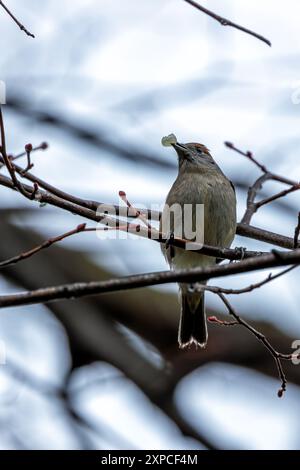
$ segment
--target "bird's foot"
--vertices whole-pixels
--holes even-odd
[[[170,257],[172,260],[175,256],[175,249],[172,243],[174,239],[174,233],[173,231],[168,233],[165,245],[167,251],[168,249],[169,251]]]
[[[247,249],[246,247],[235,247],[234,249],[236,253],[239,257],[239,260],[243,260],[245,256],[245,253]]]
[[[187,289],[189,293],[199,293],[203,292],[204,288],[204,285],[198,282],[196,282],[192,284],[189,284]]]

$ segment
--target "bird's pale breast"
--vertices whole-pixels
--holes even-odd
[[[174,204],[178,204],[183,208],[186,203],[193,207],[193,215],[192,219],[193,231],[202,229],[204,233],[204,243],[208,245],[223,247],[229,247],[235,235],[236,223],[236,200],[234,190],[230,182],[220,170],[214,168],[205,171],[205,175],[200,171],[186,171],[178,176],[169,193],[166,200],[166,204],[163,214],[166,213],[167,207],[171,207]],[[177,268],[195,267],[209,265],[215,263],[215,259],[211,257],[198,255],[191,251],[187,251],[180,249],[175,249],[175,255],[172,261],[162,244],[162,249],[170,265]],[[184,225],[182,219],[178,218],[174,220],[171,216],[170,223],[170,231],[176,233],[182,233],[183,238],[191,238],[184,235]],[[203,218],[196,217],[196,204],[203,204],[204,214]]]

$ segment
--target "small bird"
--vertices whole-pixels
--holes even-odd
[[[200,221],[202,225],[204,219],[203,235],[203,243],[221,248],[230,247],[236,232],[236,198],[233,184],[223,173],[214,160],[206,146],[198,143],[179,144],[175,136],[171,135],[162,139],[163,145],[172,145],[178,155],[178,175],[167,196],[160,223],[160,231],[163,232],[163,222],[166,216],[170,218],[168,236],[182,232],[183,222],[176,217],[170,217],[170,209],[175,203],[183,209],[186,204],[192,205],[192,219],[193,231],[197,230],[197,220],[195,208],[197,204],[203,204],[204,216]],[[179,347],[184,348],[193,344],[202,348],[206,346],[208,337],[204,301],[204,290],[201,291],[201,285],[191,286],[181,282],[179,286],[181,301],[181,312],[178,336]],[[161,244],[162,251],[171,268],[181,269],[211,266],[219,262],[216,258],[196,253],[192,251]],[[194,241],[184,236],[184,231],[182,237]],[[165,142],[169,138],[169,143]]]

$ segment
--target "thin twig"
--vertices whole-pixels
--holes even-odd
[[[1,141],[1,145],[0,149],[3,156],[4,158],[4,154],[7,155],[6,150],[6,140],[4,122],[3,120],[2,109],[0,105],[0,129]],[[5,165],[5,162],[4,163]]]
[[[236,234],[245,237],[252,239],[261,241],[270,244],[283,248],[290,249],[294,249],[294,240],[292,237],[288,237],[283,235],[266,230],[255,226],[242,223],[238,223],[236,229]],[[300,242],[298,242],[297,248],[300,248]]]
[[[41,150],[45,150],[49,147],[48,143],[44,142],[41,143],[41,144],[37,146],[32,148],[31,153]],[[9,158],[11,162],[15,162],[14,161],[23,157],[27,155],[27,154],[26,150],[22,152],[14,156],[15,155],[9,155]],[[4,163],[0,161],[0,169],[5,165]]]
[[[33,185],[33,190],[30,196],[31,201],[32,200],[36,200],[35,199],[39,190],[39,187],[37,183],[35,182]]]
[[[215,316],[210,316],[206,318],[211,323],[215,323],[222,326],[234,326],[239,324],[239,322],[237,321],[228,321],[222,320],[218,318]]]
[[[18,26],[22,32],[23,31],[24,31],[26,35],[31,37],[34,38],[35,38],[34,34],[33,34],[26,29],[24,25],[20,23],[20,22],[12,13],[4,3],[0,0],[0,4],[13,20]]]
[[[231,142],[225,142],[225,146],[239,154],[245,156],[261,170],[263,174],[255,181],[253,185],[249,187],[248,192],[246,209],[241,221],[242,224],[250,224],[251,220],[253,216],[259,208],[269,203],[285,196],[295,191],[300,189],[300,183],[289,179],[280,175],[278,175],[270,171],[254,157],[252,152],[248,151],[243,151],[238,148]],[[259,201],[255,202],[258,193],[261,189],[264,183],[269,180],[273,180],[291,186],[291,187]]]
[[[269,174],[265,173],[256,180],[252,186],[250,186],[248,191],[246,209],[241,221],[242,224],[250,224],[252,218],[258,208],[256,203],[255,202],[255,201],[257,194],[261,189],[265,181],[269,180]]]
[[[30,250],[10,258],[4,261],[0,262],[0,269],[6,267],[10,266],[29,258],[41,251],[48,248],[57,243],[65,239],[77,234],[84,232],[94,232],[112,230],[112,227],[101,227],[103,228],[95,227],[86,227],[85,223],[79,225],[74,229],[55,237],[53,237],[45,241],[41,244],[35,247]],[[120,226],[115,228],[115,230],[121,230],[122,226]]]
[[[270,178],[274,180],[291,186],[295,186],[299,184],[299,182],[290,179],[280,175],[278,175],[268,170],[265,165],[262,164],[255,159],[252,152],[248,151],[245,152],[240,149],[237,148],[233,143],[229,142],[224,142],[225,146],[239,154],[244,156],[250,160],[252,162],[264,173],[270,175]]]
[[[27,173],[28,171],[32,169],[34,165],[31,161],[31,153],[33,149],[33,148],[32,144],[26,144],[25,147],[25,151],[27,159],[27,163],[26,167],[23,171],[23,175]],[[10,161],[12,161],[11,158]]]
[[[255,181],[255,183],[250,187],[248,191],[246,211],[240,223],[249,224],[251,221],[252,217],[257,211],[260,208],[267,204],[284,197],[291,193],[300,190],[300,183],[298,183],[285,190],[283,190],[273,195],[256,202],[255,201],[257,194],[267,180],[273,179],[271,173],[265,173]]]
[[[249,29],[239,25],[217,14],[211,11],[197,3],[193,0],[183,0],[185,1],[197,9],[214,19],[218,22],[223,26],[230,26],[241,31],[253,36],[262,41],[268,45],[271,46],[271,42],[263,36],[257,33],[256,33]]]
[[[150,231],[151,234],[153,229],[154,230],[157,232],[157,231],[148,221],[147,217],[140,211],[133,206],[129,201],[125,192],[123,191],[119,191],[119,195],[120,197],[127,206],[131,212],[133,217],[136,218],[140,219],[148,228]]]
[[[295,269],[299,265],[295,265],[289,267],[278,273],[274,275],[271,273],[263,280],[240,289],[230,289],[224,288],[217,286],[201,286],[201,290],[206,290],[215,293],[222,293],[228,295],[237,295],[251,292],[282,276]]]
[[[261,200],[256,203],[257,208],[259,208],[267,204],[285,196],[300,189],[300,183],[299,183],[285,190],[281,191],[277,193],[272,196],[265,198]]]
[[[6,141],[5,130],[1,105],[0,108],[0,126],[1,142],[1,146],[0,151],[2,155],[4,163],[8,171],[14,186],[22,195],[31,200],[33,195],[35,191],[35,187],[27,191],[25,187],[21,184],[16,176],[14,168],[7,154],[6,147]]]
[[[294,248],[297,248],[298,244],[299,237],[300,233],[300,211],[298,214],[298,221],[297,225],[295,229],[294,236]]]
[[[278,397],[282,397],[286,389],[287,382],[285,374],[281,363],[281,359],[288,360],[292,360],[295,356],[292,354],[284,354],[280,353],[273,347],[264,334],[263,334],[257,330],[239,316],[231,305],[226,297],[222,293],[218,293],[219,298],[223,301],[230,315],[234,317],[235,321],[239,324],[243,326],[249,331],[266,347],[273,357],[276,364],[278,370],[278,374],[281,381],[281,386],[278,392]]]
[[[0,268],[6,267],[15,264],[32,256],[44,249],[48,248],[55,243],[63,240],[75,234],[83,231],[87,231],[86,224],[80,224],[74,229],[61,235],[51,238],[39,245],[26,252],[22,252],[22,253],[4,261],[0,262]]]

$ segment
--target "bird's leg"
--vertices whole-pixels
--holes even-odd
[[[238,255],[240,256],[240,260],[243,260],[245,255],[245,253],[247,249],[246,247],[235,247],[234,249],[237,254]]]
[[[169,232],[167,236],[165,246],[167,251],[168,249],[169,251],[170,257],[172,260],[175,256],[175,251],[174,247],[172,243],[174,239],[174,232],[172,231],[170,232]]]

